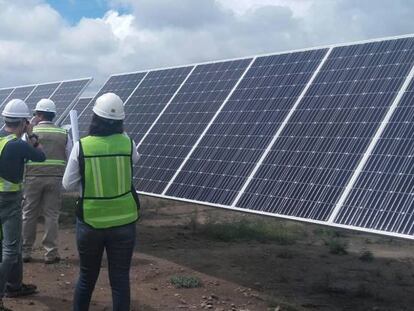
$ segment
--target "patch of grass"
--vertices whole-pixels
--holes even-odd
[[[172,276],[170,280],[171,284],[175,286],[177,288],[196,288],[201,287],[201,280],[198,278],[193,276],[175,275],[177,276]]]
[[[373,296],[373,294],[369,287],[365,284],[364,283],[360,283],[357,288],[355,294],[356,297],[363,298],[368,298]]]
[[[277,280],[281,283],[289,283],[289,278],[285,275],[284,274],[280,274],[279,280]]]
[[[270,241],[275,242],[281,245],[290,245],[295,243],[304,233],[295,226],[288,226],[279,222],[274,223],[261,221],[250,221],[243,219],[232,222],[220,223],[208,223],[200,226],[199,231],[201,234],[206,236],[211,239],[227,242],[242,240],[255,240],[263,242]]]
[[[346,235],[344,231],[335,230],[330,228],[317,228],[313,230],[313,234],[316,236],[325,237],[335,238],[346,237]]]
[[[359,257],[359,261],[360,260],[364,262],[372,262],[374,260],[374,256],[372,252],[368,250],[363,250],[365,251],[362,251]]]
[[[189,227],[190,229],[193,233],[196,232],[199,225],[198,219],[199,217],[199,210],[197,206],[196,206],[191,214],[189,223]]]
[[[373,271],[373,275],[378,278],[382,278],[384,277],[382,271],[380,269],[376,269]]]
[[[345,241],[341,240],[337,238],[331,238],[333,239],[325,240],[325,244],[328,248],[330,253],[332,254],[339,255],[345,255],[349,252],[347,251],[348,245],[349,244]]]
[[[277,257],[279,258],[286,259],[291,259],[296,255],[292,252],[287,250],[284,250],[279,253],[278,253]]]
[[[395,271],[394,274],[394,276],[397,281],[401,281],[405,278],[404,277],[403,273],[399,271]]]
[[[268,311],[300,311],[304,309],[302,308],[283,301],[280,299],[278,299],[273,297],[269,297],[267,300],[268,307]]]

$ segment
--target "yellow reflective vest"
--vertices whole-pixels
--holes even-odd
[[[0,192],[16,192],[21,191],[22,187],[21,183],[12,183],[1,177],[0,178]],[[11,135],[0,137],[0,157],[6,145],[9,141],[17,139],[16,135],[12,134]]]
[[[80,207],[81,211],[77,213],[83,221],[97,229],[114,227],[132,223],[138,219],[138,212],[139,204],[132,183],[132,140],[128,137],[122,134],[115,134],[108,136],[90,136],[80,139],[80,145],[79,160],[82,179],[82,188],[83,190]]]

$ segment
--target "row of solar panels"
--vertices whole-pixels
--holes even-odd
[[[126,113],[125,129],[137,143],[141,158],[135,170],[134,180],[139,193],[148,195],[321,224],[408,238],[413,238],[414,230],[413,208],[414,190],[413,165],[414,145],[412,137],[414,130],[413,88],[414,36],[400,37],[262,56],[115,75],[110,77],[93,99],[83,97],[74,107],[80,112],[79,123],[82,136],[86,135],[90,121],[94,99],[106,92],[115,92],[124,100]],[[68,101],[60,120],[60,124],[69,123],[65,116],[72,105]],[[28,104],[37,102],[33,94],[38,86],[27,93]],[[16,94],[23,92],[22,88],[15,88]],[[51,92],[50,97],[55,100],[55,93]],[[12,98],[10,93],[3,103]]]
[[[115,92],[124,100],[126,113],[125,127],[127,132],[137,143],[141,158],[136,168],[134,179],[139,193],[148,195],[321,224],[410,238],[414,232],[413,204],[414,196],[413,89],[414,37],[407,36],[359,43],[298,51],[256,57],[115,75],[111,76],[94,98],[105,92]],[[82,112],[79,119],[81,134],[85,135],[90,122],[92,98],[79,103]]]
[[[90,78],[86,78],[82,79],[79,79],[30,85],[6,88],[0,89],[0,111],[7,102],[13,99],[23,99],[28,105],[30,110],[34,109],[37,102],[43,98],[49,98],[55,102],[57,110],[57,119],[56,121],[59,125],[69,112],[71,107],[76,103],[79,97],[90,83],[92,79]]]

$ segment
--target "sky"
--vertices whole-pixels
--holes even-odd
[[[414,1],[408,0],[0,0],[0,88],[4,87],[93,76],[94,81],[86,95],[93,95],[111,74],[224,59],[346,42],[414,33]]]

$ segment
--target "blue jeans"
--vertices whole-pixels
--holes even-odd
[[[23,275],[22,254],[22,245],[21,241],[22,229],[22,212],[21,201],[22,197],[20,192],[12,193],[0,193],[0,219],[3,231],[3,239],[2,243],[3,249],[3,259],[0,265],[0,299],[3,298],[6,286],[8,290],[17,290],[21,288]]]
[[[130,282],[129,275],[136,234],[135,222],[124,226],[105,229],[95,229],[78,219],[76,227],[76,233],[77,243],[80,260],[80,274],[75,290],[73,311],[88,311],[91,298],[100,270],[102,257],[104,249],[106,250],[108,262],[108,271],[112,293],[113,307],[113,311],[125,311],[130,310]]]

